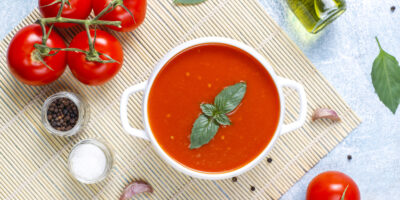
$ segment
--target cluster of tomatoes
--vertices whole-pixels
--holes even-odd
[[[105,31],[97,30],[94,44],[95,50],[101,53],[100,58],[106,60],[112,58],[117,62],[109,62],[105,63],[92,61],[88,61],[84,53],[75,51],[54,51],[50,52],[50,56],[38,57],[35,51],[37,51],[33,44],[41,44],[43,35],[41,26],[37,24],[32,24],[21,29],[14,37],[9,45],[7,55],[8,65],[11,73],[20,81],[26,84],[33,85],[43,85],[48,84],[58,79],[63,73],[68,65],[73,75],[81,82],[88,85],[100,85],[112,79],[119,71],[122,65],[123,59],[123,53],[121,44],[115,37]],[[127,9],[118,6],[113,10],[100,17],[100,20],[117,21],[121,22],[121,27],[109,26],[113,30],[121,32],[127,32],[135,29],[144,21],[146,10],[146,0],[124,0],[123,4]],[[93,9],[96,16],[112,1],[110,0],[69,0],[64,6],[60,17],[76,19],[87,19]],[[39,6],[41,13],[45,18],[56,17],[62,4],[56,0],[39,0]],[[68,48],[75,48],[87,51],[89,50],[89,43],[86,30],[77,34],[72,40]],[[46,42],[46,46],[52,48],[66,48],[63,38],[54,30],[50,32]],[[54,26],[60,28],[67,28],[76,25],[71,23],[55,23]],[[95,31],[91,29],[90,33],[93,39]],[[46,32],[49,32],[48,26]]]

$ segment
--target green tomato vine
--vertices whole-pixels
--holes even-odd
[[[66,18],[61,16],[63,9],[65,5],[70,6],[69,0],[54,0],[54,2],[44,6],[50,6],[61,2],[60,8],[58,12],[56,17],[42,18],[35,21],[41,26],[43,35],[42,38],[42,44],[35,44],[34,46],[36,50],[36,58],[46,66],[51,69],[45,62],[43,58],[47,56],[52,56],[56,54],[61,51],[68,51],[84,53],[88,61],[103,63],[111,63],[118,62],[109,56],[97,51],[94,46],[94,43],[96,39],[96,33],[97,25],[108,25],[120,27],[122,22],[118,21],[99,20],[102,16],[110,12],[119,6],[126,10],[132,17],[134,20],[133,14],[123,4],[123,0],[113,0],[96,16],[92,19],[84,19],[86,20],[78,19]],[[81,49],[75,48],[51,48],[46,45],[48,39],[54,27],[54,23],[72,23],[79,24],[83,25],[87,34],[89,46],[89,50],[87,51]],[[91,24],[95,26],[93,40],[90,34],[90,28]],[[46,24],[51,24],[50,29],[46,30]],[[105,56],[108,59],[103,59],[99,56]]]

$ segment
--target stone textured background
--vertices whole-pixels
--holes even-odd
[[[324,158],[284,195],[281,199],[304,199],[307,186],[313,177],[322,172],[329,170],[336,170],[341,171],[349,175],[358,183],[363,200],[388,199],[400,199],[400,114],[393,115],[379,100],[372,85],[370,75],[373,60],[378,55],[379,50],[374,38],[375,36],[379,37],[382,47],[400,60],[400,2],[396,0],[347,0],[348,9],[340,18],[320,33],[316,35],[310,34],[304,30],[293,14],[288,9],[284,0],[259,0],[269,14],[284,30],[332,84],[361,118],[363,122],[360,127],[351,133],[343,142]],[[2,38],[27,15],[37,6],[37,0],[0,0],[0,38]],[[349,153],[354,157],[351,161],[346,160]],[[396,6],[396,10],[392,14],[390,6]]]

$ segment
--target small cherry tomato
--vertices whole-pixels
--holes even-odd
[[[112,11],[99,18],[103,20],[117,21],[121,21],[121,27],[111,26],[107,26],[110,28],[117,31],[123,32],[127,32],[131,31],[135,29],[140,25],[141,25],[145,18],[146,12],[147,0],[124,0],[123,5],[133,14],[133,18],[122,6],[118,6]],[[92,0],[92,6],[94,11],[97,16],[112,0]]]
[[[122,47],[119,41],[113,36],[105,31],[97,30],[96,33],[96,39],[94,43],[95,49],[100,53],[107,55],[107,56],[101,55],[99,56],[104,60],[109,60],[108,56],[117,61],[113,63],[102,63],[94,61],[88,61],[84,53],[80,52],[67,52],[67,61],[73,75],[80,81],[85,84],[90,85],[100,85],[105,83],[113,78],[119,71],[122,65],[123,61],[123,52]],[[73,39],[70,45],[70,48],[77,48],[83,50],[88,51],[89,49],[88,39],[86,31],[84,31],[77,34]],[[90,30],[91,36],[93,40],[94,34],[94,30]]]
[[[91,2],[91,0],[68,0],[70,5],[66,4],[64,5],[63,10],[61,16],[66,18],[79,19],[85,19],[89,16],[92,9]],[[61,4],[62,3],[58,3],[52,4],[57,0],[39,0],[39,9],[43,16],[43,17],[47,18],[52,17],[56,17],[59,11]],[[55,23],[55,26],[65,28],[74,26],[76,24],[70,23]]]
[[[310,183],[307,189],[306,200],[340,200],[342,199],[347,200],[360,200],[360,192],[357,185],[350,177],[343,173],[336,171],[329,171],[322,173],[315,177]]]
[[[44,61],[49,67],[43,64],[38,57],[39,55],[33,44],[42,43],[42,31],[40,25],[34,24],[25,27],[16,33],[9,45],[7,55],[8,65],[11,73],[20,81],[29,85],[43,85],[51,83],[60,77],[63,73],[66,67],[66,53],[61,51],[52,56],[47,56],[43,58]],[[53,30],[50,35],[46,43],[47,46],[54,48],[65,48],[66,46],[62,38]],[[55,53],[51,51],[50,53]]]

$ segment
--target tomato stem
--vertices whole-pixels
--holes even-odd
[[[124,10],[130,14],[134,23],[135,25],[136,23],[133,13],[124,5],[123,4],[122,2],[120,5]]]
[[[31,59],[34,61],[39,62],[43,64],[48,68],[53,71],[55,70],[53,69],[44,61],[43,56],[42,56],[40,51],[36,49],[37,50],[32,51],[31,55]]]
[[[61,4],[58,12],[56,18],[60,18],[61,17],[62,11],[64,7],[64,6],[66,3],[66,1],[65,0],[61,0]]]
[[[345,195],[347,190],[349,186],[350,185],[347,185],[341,197],[341,200],[344,200],[345,199]]]
[[[109,55],[105,54],[102,53],[95,50],[95,51],[91,53],[90,50],[88,51],[76,48],[54,48],[48,47],[45,45],[39,44],[35,44],[34,46],[37,50],[41,57],[50,56],[52,56],[56,54],[60,51],[66,51],[77,52],[85,54],[87,60],[90,61],[102,63],[113,63],[118,62],[110,57]],[[101,59],[100,56],[102,55],[107,58],[107,60]],[[41,60],[39,59],[38,59],[39,61]],[[55,53],[50,53],[53,52]]]
[[[54,0],[53,2],[46,5],[40,6],[39,7],[41,8],[51,6],[53,5],[61,2],[61,0]]]
[[[53,17],[49,18],[45,18],[39,19],[39,23],[42,24],[42,23],[44,24],[63,23],[74,23],[78,24],[99,25],[108,25],[120,27],[121,23],[120,21],[116,21],[98,20],[93,20],[95,19],[88,20],[74,19],[61,17],[57,18],[56,17]]]
[[[121,27],[121,21],[115,21],[99,20],[103,15],[114,10],[118,6],[122,6],[125,10],[126,8],[123,4],[123,0],[113,0],[96,16],[92,19],[85,19],[87,20],[67,18],[61,16],[65,4],[71,6],[69,0],[54,0],[56,1],[44,6],[50,6],[61,2],[60,8],[58,12],[56,17],[42,18],[36,22],[41,26],[43,35],[42,40],[42,44],[35,44],[34,46],[37,51],[38,60],[44,64],[44,65],[49,66],[44,62],[43,57],[56,55],[60,51],[70,51],[84,53],[88,61],[91,61],[103,63],[111,63],[118,62],[107,55],[99,52],[95,49],[96,31],[96,25],[109,25],[114,26]],[[89,51],[85,51],[80,49],[74,48],[50,48],[46,44],[55,23],[71,23],[80,24],[84,25],[85,30],[87,34],[89,47]],[[95,31],[94,35],[93,40],[90,34],[90,26],[95,24]],[[47,33],[46,28],[46,24],[52,24]],[[108,60],[104,60],[100,57],[101,55],[109,59]]]
[[[113,11],[111,10],[115,9],[117,2],[117,0],[115,0],[111,1],[97,16],[95,16],[94,20],[98,20],[101,17],[107,13]]]
[[[85,30],[88,38],[89,50],[89,54],[95,56],[94,54],[95,52],[94,44],[91,37],[89,26],[88,24],[85,24]]]

